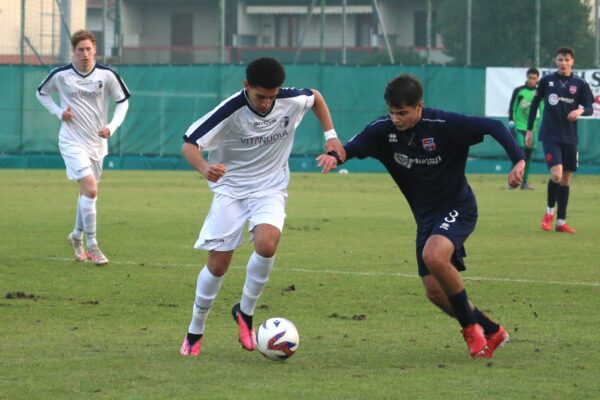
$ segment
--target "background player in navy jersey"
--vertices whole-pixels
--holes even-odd
[[[97,215],[96,208],[98,185],[102,171],[103,158],[108,154],[107,140],[122,123],[127,113],[129,92],[119,75],[109,67],[95,63],[96,39],[93,33],[81,29],[71,37],[73,63],[54,69],[39,86],[36,93],[37,98],[48,111],[62,121],[59,133],[59,149],[66,167],[67,177],[71,180],[77,180],[79,184],[79,194],[76,211],[75,229],[66,237],[74,250],[76,260],[81,261],[88,259],[97,265],[106,265],[109,261],[99,248],[96,235]],[[108,124],[109,95],[116,103],[112,120]],[[55,103],[51,96],[53,92],[59,93],[60,106]],[[86,236],[87,252],[83,244],[83,232]]]
[[[478,215],[475,197],[465,177],[465,168],[470,146],[482,141],[485,134],[489,134],[503,146],[514,165],[508,177],[509,185],[516,188],[521,182],[525,166],[524,155],[508,131],[500,121],[484,118],[467,116],[424,107],[422,86],[417,79],[409,75],[402,75],[388,83],[384,95],[389,113],[371,123],[361,132],[344,145],[347,159],[372,157],[377,159],[383,164],[406,198],[417,223],[416,253],[419,273],[429,300],[459,322],[471,356],[490,358],[497,348],[508,340],[507,331],[470,303],[459,272],[465,269],[463,258],[466,254],[463,244],[475,227]],[[317,157],[318,163],[324,173],[341,164],[343,160],[333,152]]]
[[[541,125],[539,133],[539,139],[542,143],[546,161],[550,171],[550,178],[547,189],[547,208],[541,222],[541,228],[547,231],[551,230],[554,217],[554,208],[557,204],[557,213],[556,232],[575,233],[576,231],[566,223],[567,208],[569,196],[570,181],[573,173],[578,169],[578,150],[577,119],[581,116],[592,115],[594,98],[588,83],[571,72],[574,62],[574,50],[568,47],[562,47],[557,50],[555,60],[557,71],[542,77],[531,105],[527,127],[526,142],[530,145],[532,141],[532,130],[539,104],[543,100],[544,107]]]
[[[257,301],[268,281],[277,247],[284,224],[289,172],[288,161],[297,127],[308,110],[312,109],[322,127],[326,141],[326,151],[337,151],[344,158],[344,150],[336,135],[328,108],[320,93],[313,89],[281,88],[286,74],[280,63],[271,58],[259,58],[247,66],[243,90],[232,95],[213,110],[190,126],[184,137],[183,153],[190,165],[207,179],[214,194],[213,202],[194,248],[208,250],[208,262],[198,275],[192,319],[180,351],[182,356],[199,356],[207,316],[217,295],[236,248],[243,243],[244,228],[247,222],[254,250],[247,264],[246,277],[240,302],[232,307],[232,315],[239,328],[239,339],[244,349],[251,351],[255,349],[256,342],[252,319]],[[201,150],[209,151],[208,160],[204,159]]]

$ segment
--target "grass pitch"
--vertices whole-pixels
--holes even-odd
[[[209,319],[200,359],[179,357],[178,351],[190,320],[197,274],[205,261],[205,254],[192,248],[212,197],[204,181],[192,172],[152,172],[106,171],[101,184],[98,206],[100,245],[112,262],[107,268],[75,263],[65,240],[73,222],[77,185],[67,181],[62,170],[0,170],[0,399],[277,399],[591,399],[600,397],[600,353],[598,342],[600,283],[598,199],[600,195],[600,176],[576,176],[573,182],[568,221],[579,231],[574,235],[540,231],[539,222],[545,206],[545,176],[533,176],[534,191],[507,191],[505,176],[475,175],[468,177],[479,200],[479,225],[467,243],[467,271],[463,274],[471,300],[507,328],[512,340],[490,360],[470,360],[457,323],[445,316],[424,298],[415,265],[414,244],[415,224],[403,197],[386,174],[294,174],[290,188],[286,223],[271,280],[260,301],[255,318],[256,322],[279,315],[294,321],[302,337],[297,354],[285,363],[277,363],[241,349],[229,310],[240,297],[246,260],[252,250],[248,242],[237,251]]]

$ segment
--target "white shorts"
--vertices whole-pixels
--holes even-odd
[[[69,180],[79,180],[89,175],[93,174],[98,182],[99,182],[102,171],[102,160],[99,161],[91,159],[85,150],[79,147],[71,145],[59,148],[66,167],[66,173]]]
[[[254,238],[253,231],[254,227],[260,224],[268,224],[274,226],[281,232],[284,225],[287,194],[283,193],[276,193],[265,197],[257,198],[236,199],[219,194],[215,194],[209,211],[194,247],[198,249],[222,251],[231,251],[243,245],[244,228],[247,221],[251,242]]]

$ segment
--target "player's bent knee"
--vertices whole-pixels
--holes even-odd
[[[551,180],[556,183],[560,183],[562,181],[563,177],[564,176],[560,173],[552,173],[551,176]]]
[[[439,307],[443,307],[447,298],[445,293],[440,290],[426,290],[425,293],[427,298],[434,304]]]
[[[446,261],[440,255],[435,252],[425,250],[423,253],[423,259],[429,271],[433,273],[441,268],[445,268]]]
[[[207,267],[210,273],[216,277],[223,276],[227,271],[233,255],[233,251],[223,251],[225,252],[217,251],[209,251],[209,254],[207,262]]]
[[[265,258],[270,258],[274,256],[276,252],[279,240],[279,236],[269,235],[260,235],[262,236],[255,237],[254,244],[255,249],[256,253]]]
[[[271,242],[266,242],[256,243],[255,246],[255,250],[257,254],[261,256],[266,258],[270,258],[274,256],[276,252],[277,248],[277,241],[269,241]]]
[[[210,264],[208,264],[207,267],[211,274],[216,277],[220,277],[224,275],[228,269],[228,265]]]

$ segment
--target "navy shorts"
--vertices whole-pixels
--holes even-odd
[[[544,141],[543,144],[543,148],[546,162],[549,168],[558,165],[562,165],[564,170],[573,172],[577,171],[578,165],[578,153],[576,144],[548,142]]]
[[[428,223],[418,223],[416,243],[416,252],[419,275],[421,277],[431,274],[424,262],[422,254],[426,242],[429,237],[434,234],[439,234],[449,239],[454,245],[455,251],[451,259],[454,266],[458,271],[464,271],[465,267],[463,259],[466,255],[464,243],[475,228],[478,216],[476,201],[474,197],[465,201],[461,201],[447,207]]]

